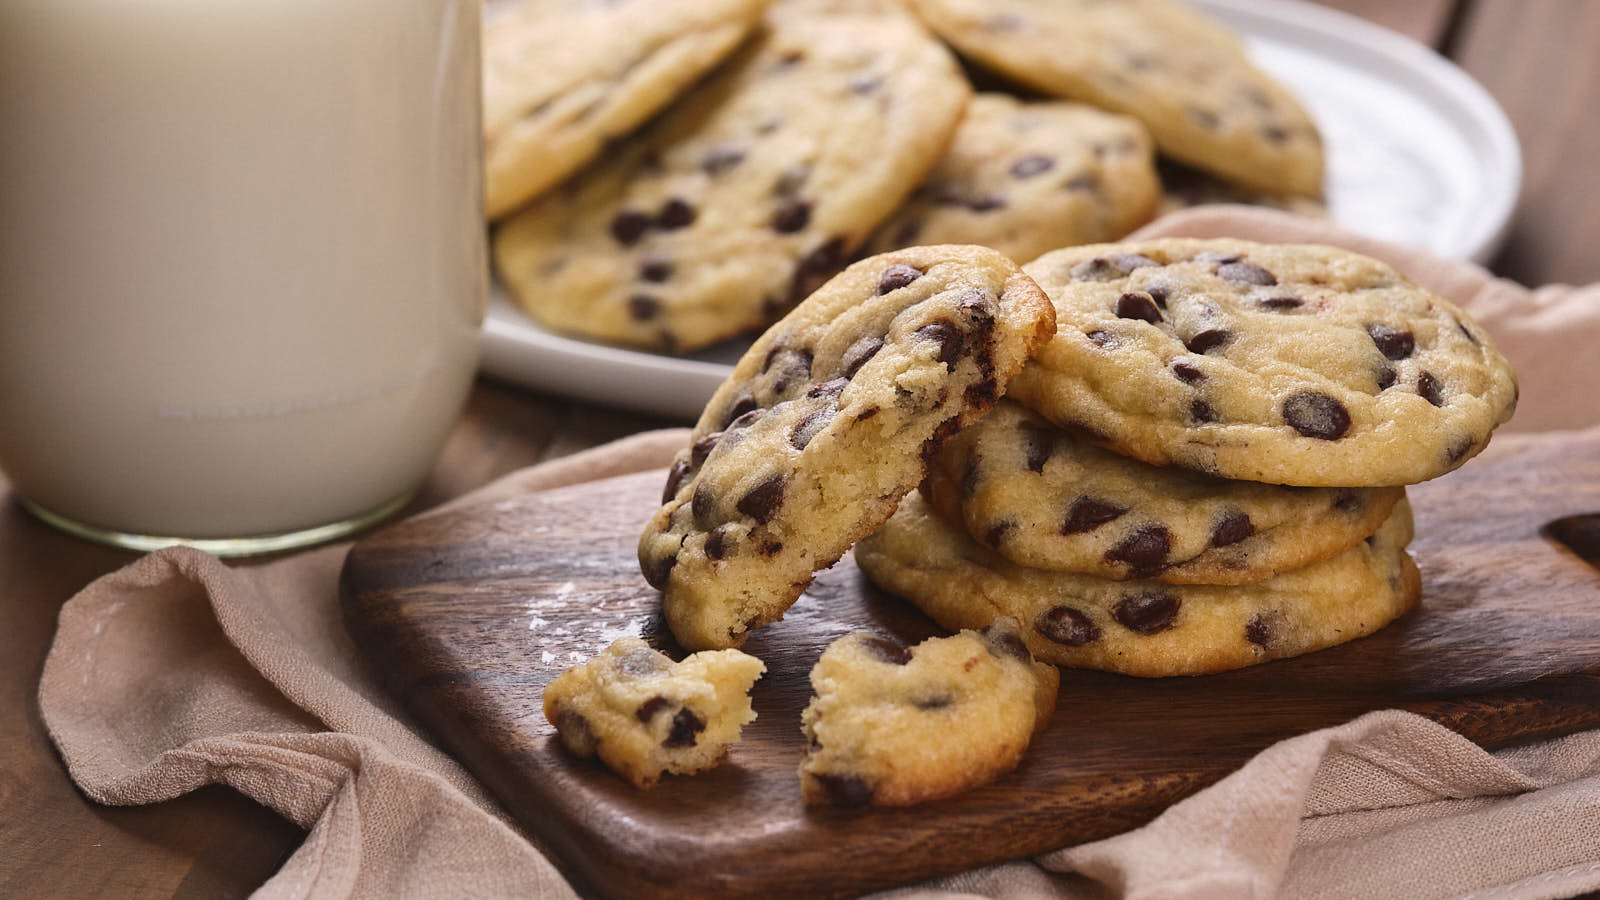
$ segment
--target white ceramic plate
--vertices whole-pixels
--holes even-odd
[[[1195,5],[1244,36],[1257,63],[1294,90],[1309,108],[1324,136],[1328,166],[1327,197],[1331,215],[1339,224],[1373,236],[1424,247],[1444,256],[1486,261],[1501,243],[1521,185],[1521,158],[1515,135],[1502,110],[1476,82],[1449,62],[1411,40],[1344,13],[1296,0],[1192,0]],[[591,343],[549,333],[523,315],[496,286],[484,327],[482,369],[493,376],[565,396],[692,421],[748,344],[748,339],[730,341],[688,357],[673,357]]]

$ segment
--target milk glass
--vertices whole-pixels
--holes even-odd
[[[81,535],[139,549],[183,541],[225,554],[271,551],[337,537],[403,506],[430,468],[471,384],[486,287],[480,144],[479,6],[467,0],[6,0],[0,4],[0,394],[0,465],[24,505],[51,523]]]

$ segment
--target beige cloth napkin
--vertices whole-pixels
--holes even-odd
[[[38,691],[43,719],[75,782],[97,802],[126,805],[158,802],[212,783],[226,783],[308,829],[306,841],[256,896],[265,898],[572,897],[572,889],[466,771],[427,741],[362,668],[337,612],[336,579],[347,545],[337,545],[261,564],[228,565],[190,549],[157,552],[95,582],[65,604]],[[1221,782],[1175,805],[1144,828],[1103,841],[960,874],[890,894],[897,897],[1328,897],[1403,896],[1554,897],[1600,886],[1600,731],[1490,755],[1444,727],[1391,710],[1279,743]],[[1580,366],[1600,344],[1600,287],[1523,289],[1469,266],[1357,237],[1323,224],[1245,208],[1204,208],[1171,215],[1140,233],[1336,243],[1383,258],[1467,308],[1495,336],[1522,376],[1523,407],[1511,426],[1528,430],[1588,427],[1600,421],[1600,366]],[[513,474],[451,505],[661,467],[686,438],[682,430],[647,433]],[[1535,434],[1499,437],[1490,451],[1503,456],[1540,439]]]

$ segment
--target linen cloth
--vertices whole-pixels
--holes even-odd
[[[41,716],[75,783],[98,803],[126,805],[160,802],[214,782],[229,785],[309,830],[305,842],[254,896],[268,898],[512,897],[567,898],[576,895],[553,865],[459,764],[433,746],[362,667],[337,610],[337,577],[348,543],[265,562],[228,565],[191,549],[160,550],[94,582],[65,604],[40,682]],[[1600,730],[1491,754],[1449,730],[1407,712],[1385,711],[1275,744],[1221,782],[1182,801],[1142,828],[1105,840],[971,871],[881,895],[894,898],[1023,897],[1556,897],[1600,887]],[[1461,305],[1491,333],[1520,374],[1523,406],[1504,432],[1590,427],[1600,422],[1600,286],[1525,289],[1478,269],[1267,210],[1216,206],[1179,212],[1134,236],[1225,236],[1267,241],[1332,243],[1375,256]],[[649,432],[510,475],[446,507],[661,467],[686,440],[685,430]],[[1502,457],[1541,440],[1532,433],[1498,436],[1487,453]]]

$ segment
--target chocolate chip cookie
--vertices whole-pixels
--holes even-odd
[[[662,506],[649,521],[638,548],[646,581],[663,591],[665,618],[679,642],[692,650],[741,644],[748,629],[779,618],[811,582],[813,573],[836,562],[853,542],[878,527],[925,474],[926,461],[949,434],[989,409],[1035,347],[1054,330],[1050,306],[1043,294],[1009,259],[985,247],[931,246],[897,251],[859,261],[834,278],[758,339],[713,397],[669,472]]]
[[[1054,706],[1060,674],[1054,667],[1034,661],[1014,619],[999,618],[982,631],[969,630],[909,647],[881,636],[861,632],[838,639],[827,648],[810,676],[815,694],[801,717],[809,748],[799,770],[805,803],[818,804],[905,806],[953,795],[987,782],[1016,767],[1033,734],[1043,729]]]
[[[1308,197],[1259,191],[1233,185],[1200,171],[1165,160],[1157,160],[1157,170],[1162,186],[1162,194],[1156,213],[1157,217],[1196,206],[1212,204],[1240,204],[1277,209],[1305,217],[1324,220],[1328,219],[1328,210],[1320,201]]]
[[[990,414],[950,438],[937,456],[925,484],[924,495],[947,521],[962,524],[973,538],[1016,564],[1114,579],[1151,578],[1174,584],[1248,584],[1337,555],[1377,530],[1404,494],[1404,488],[1300,488],[1215,478],[1183,469],[1155,467],[1099,448],[1005,398]]]
[[[875,225],[887,217],[943,154],[971,91],[948,52],[906,16],[831,16],[808,21],[784,17],[768,28],[640,136],[502,224],[493,241],[499,274],[533,315],[550,328],[603,340],[668,351],[691,350],[772,322],[845,264]]]
[[[650,788],[663,773],[689,774],[712,768],[724,759],[729,745],[738,740],[742,727],[756,718],[747,693],[766,668],[760,660],[735,650],[700,652],[676,663],[637,638],[621,638],[589,662],[564,671],[544,689],[544,713],[569,751],[580,757],[598,756],[604,764],[639,788]]]
[[[948,153],[906,204],[877,231],[868,246],[878,252],[922,243],[973,243],[995,248],[1022,264],[1047,251],[1066,246],[1115,240],[1149,219],[1160,194],[1149,135],[1137,121],[1080,104],[1058,101],[1022,101],[1000,94],[980,94],[971,101]]]
[[[1403,549],[1413,534],[1410,508],[1403,500],[1377,532],[1337,557],[1245,586],[1172,585],[1154,581],[1116,581],[1018,566],[977,544],[959,528],[940,520],[918,494],[912,494],[888,523],[856,547],[856,564],[880,587],[911,602],[945,628],[980,628],[1002,615],[1016,618],[1035,657],[1045,662],[1147,677],[1208,674],[1303,654],[1371,634],[1415,606],[1420,595],[1420,573]]]
[[[685,90],[737,46],[757,24],[769,0],[522,0],[514,11],[491,21],[484,29],[484,142],[487,215],[498,219],[571,175],[601,151],[607,141],[630,131]]]
[[[1048,95],[1084,101],[1107,110],[1131,115],[1143,122],[1164,154],[1243,186],[1274,193],[1321,196],[1324,165],[1321,140],[1313,122],[1292,95],[1251,64],[1236,38],[1182,3],[1157,0],[909,0],[913,11],[964,55],[999,74]]]
[[[1511,417],[1517,397],[1515,376],[1486,333],[1455,306],[1410,282],[1381,262],[1338,248],[1303,245],[1265,245],[1233,240],[1168,240],[1072,248],[1047,254],[1024,268],[1051,296],[1057,308],[1059,332],[1013,382],[1009,395],[1061,426],[1075,427],[1104,446],[1155,465],[1178,465],[1220,477],[1305,486],[1389,486],[1425,481],[1458,467],[1485,446],[1494,428]]]

